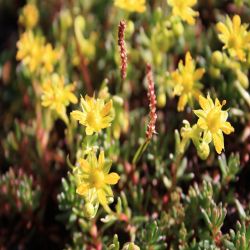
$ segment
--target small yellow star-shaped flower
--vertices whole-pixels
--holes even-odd
[[[79,159],[79,165],[74,170],[74,175],[76,176],[77,186],[76,192],[80,195],[88,197],[87,196],[90,191],[93,197],[94,192],[97,197],[98,202],[108,211],[108,198],[113,197],[113,193],[110,185],[115,185],[121,177],[117,173],[113,172],[109,173],[111,165],[111,161],[105,161],[104,151],[101,151],[97,160],[95,153],[91,152],[86,159]]]
[[[200,95],[199,99],[199,103],[202,109],[196,110],[194,112],[199,118],[197,123],[198,127],[202,129],[204,133],[204,138],[206,138],[206,143],[210,143],[212,140],[215,147],[217,153],[220,154],[224,148],[224,140],[223,133],[227,134],[227,135],[233,132],[234,132],[234,128],[232,126],[229,122],[227,122],[228,115],[228,111],[226,111],[222,110],[222,108],[226,103],[226,101],[223,101],[222,104],[220,102],[216,97],[215,104],[208,94],[207,98],[206,98],[201,95]]]
[[[122,9],[126,10],[130,12],[137,12],[141,13],[145,11],[146,10],[145,1],[146,0],[115,0],[114,5]]]
[[[172,7],[172,14],[175,16],[179,16],[182,20],[187,22],[188,24],[193,25],[195,24],[195,16],[196,18],[199,14],[199,12],[193,10],[192,8],[197,2],[197,0],[168,0],[168,4]]]
[[[184,65],[182,60],[179,62],[178,69],[171,74],[172,79],[175,85],[174,86],[174,95],[179,96],[180,96],[178,103],[178,108],[177,106],[178,111],[183,111],[188,101],[193,99],[193,97],[197,99],[201,93],[200,90],[202,87],[201,83],[199,81],[202,77],[205,72],[206,71],[202,68],[196,69],[194,60],[192,58],[189,52],[187,52],[185,58],[185,65]]]
[[[81,124],[85,126],[86,126],[86,133],[87,135],[91,135],[95,132],[97,133],[101,131],[101,130],[110,126],[113,119],[113,115],[111,111],[113,105],[112,100],[111,100],[105,104],[104,100],[99,98],[95,99],[94,97],[90,97],[86,94],[85,99],[81,96],[81,103],[82,111],[75,111],[71,112],[71,116]]]
[[[227,16],[225,24],[221,22],[219,22],[216,26],[219,33],[218,37],[224,44],[224,45],[223,49],[227,49],[230,55],[231,56],[236,58],[240,60],[241,61],[245,61],[246,59],[246,52],[250,50],[250,34],[247,30],[248,26],[247,24],[241,24],[241,20],[240,16],[236,15],[235,15],[232,20]]]

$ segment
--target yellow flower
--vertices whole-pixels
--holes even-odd
[[[66,114],[66,107],[71,103],[77,103],[77,99],[75,95],[72,93],[75,89],[75,84],[72,84],[64,85],[64,81],[63,77],[59,77],[59,75],[55,74],[45,82],[42,87],[43,91],[41,99],[42,99],[42,105],[51,109],[51,110],[55,110],[60,117],[67,123],[68,123],[68,118]]]
[[[43,52],[43,54],[41,60],[42,66],[42,70],[45,72],[52,73],[54,66],[58,60],[61,54],[60,51],[57,50],[52,48],[52,45],[49,43],[42,48]]]
[[[17,44],[18,51],[16,56],[17,60],[21,60],[24,65],[28,67],[28,68],[32,73],[39,70],[42,72],[47,73],[51,73],[53,70],[54,66],[58,60],[60,55],[60,51],[54,50],[53,49],[51,45],[49,43],[45,45],[45,41],[43,37],[36,36],[35,37],[33,32],[29,30],[21,35],[21,37]]]
[[[187,22],[187,23],[191,25],[195,24],[195,18],[193,17],[197,17],[199,14],[199,12],[193,10],[192,8],[197,2],[197,0],[168,0],[168,4],[173,8],[172,11],[172,12],[174,16],[178,16],[183,20]]]
[[[141,13],[145,11],[146,10],[145,1],[146,0],[115,0],[115,1],[114,5],[122,9],[124,9],[131,12],[137,12]]]
[[[82,112],[80,111],[75,111],[71,112],[72,117],[76,120],[81,124],[85,126],[86,126],[86,133],[87,135],[91,135],[95,132],[100,132],[101,130],[110,126],[113,119],[113,114],[112,116],[111,110],[113,105],[111,100],[105,104],[105,101],[102,99],[95,99],[94,97],[90,97],[86,95],[85,98],[81,97],[81,104]]]
[[[44,43],[44,41],[41,37],[35,36],[34,35],[32,31],[27,31],[21,35],[20,39],[17,43],[17,47],[18,49],[17,54],[16,56],[17,60],[22,60],[22,63],[29,68],[30,71],[33,72],[40,66],[41,62],[41,58],[43,55],[42,47]]]
[[[194,96],[197,100],[200,94],[200,90],[202,87],[201,83],[199,83],[199,81],[202,77],[205,71],[203,68],[196,69],[195,64],[189,52],[187,52],[185,58],[185,65],[183,65],[182,59],[179,63],[178,68],[179,69],[174,72],[171,75],[175,85],[174,88],[174,95],[180,96],[178,103],[178,108],[177,106],[178,111],[183,111],[186,104],[189,99],[191,101]]]
[[[103,207],[107,210],[109,201],[108,202],[108,198],[113,198],[113,193],[110,185],[115,185],[120,178],[118,174],[113,172],[109,173],[112,163],[105,161],[104,151],[101,151],[97,160],[95,153],[91,152],[86,159],[81,158],[79,161],[79,165],[74,170],[74,175],[76,176],[77,186],[76,192],[80,195],[87,197],[89,196],[89,192],[96,193],[98,200]]]
[[[208,94],[207,98],[206,98],[200,95],[199,99],[199,103],[202,109],[196,110],[194,112],[199,118],[197,123],[198,127],[202,129],[204,133],[203,137],[206,142],[209,143],[212,141],[218,154],[220,154],[222,150],[223,148],[224,150],[224,140],[223,133],[228,134],[234,132],[234,129],[229,122],[227,122],[228,115],[228,111],[223,111],[222,108],[225,105],[226,101],[224,100],[221,105],[221,103],[216,97],[215,104]]]
[[[220,22],[216,25],[217,29],[220,33],[219,36],[218,34],[220,40],[224,43],[224,45],[223,49],[228,49],[230,55],[237,58],[241,61],[245,61],[246,59],[246,51],[250,49],[250,34],[247,30],[248,26],[247,24],[241,24],[241,20],[239,15],[235,15],[232,20],[227,16],[225,24],[221,22]]]
[[[28,29],[32,29],[37,23],[39,18],[39,13],[36,6],[33,4],[28,4],[24,6],[21,14],[19,18],[19,22],[23,25],[24,25],[24,27]]]

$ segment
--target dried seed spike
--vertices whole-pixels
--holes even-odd
[[[124,20],[121,20],[118,27],[118,44],[120,49],[121,67],[120,66],[121,72],[121,76],[122,80],[125,80],[127,73],[127,54],[125,40],[125,32],[126,24]]]
[[[146,74],[148,85],[148,91],[147,96],[148,94],[150,112],[149,115],[150,120],[147,127],[146,136],[149,141],[152,137],[155,132],[156,134],[155,127],[157,117],[156,110],[156,99],[154,86],[155,84],[153,79],[152,68],[150,64],[147,64],[146,70]]]

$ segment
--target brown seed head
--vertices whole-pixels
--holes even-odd
[[[155,93],[153,76],[152,72],[152,68],[150,64],[147,64],[146,71],[147,80],[148,84],[148,91],[147,96],[148,94],[150,112],[149,115],[150,120],[147,127],[146,135],[147,139],[151,139],[154,133],[156,133],[155,128],[156,121],[157,117],[156,110],[156,98]]]
[[[125,32],[126,24],[124,20],[120,21],[118,28],[118,45],[120,49],[121,67],[120,65],[121,72],[121,76],[122,80],[125,80],[127,72],[127,54],[125,40]]]

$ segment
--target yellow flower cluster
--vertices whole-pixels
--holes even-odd
[[[59,76],[58,74],[53,74],[52,76],[45,81],[42,87],[42,105],[51,109],[52,110],[56,111],[57,114],[67,123],[68,123],[68,118],[66,114],[66,107],[71,103],[77,103],[77,99],[73,92],[75,89],[75,84],[71,84],[65,85],[64,82],[64,78]]]
[[[23,65],[27,66],[27,67],[31,73],[33,73],[40,70],[42,72],[46,73],[50,73],[53,71],[54,67],[60,56],[60,51],[56,50],[53,49],[51,44],[45,44],[44,38],[37,36],[35,36],[33,32],[29,30],[25,32],[21,35],[20,39],[17,43],[17,47],[18,49],[16,57],[18,61],[19,60],[22,61]]]
[[[217,153],[220,154],[224,148],[224,140],[223,133],[227,134],[227,135],[235,131],[234,130],[234,129],[229,122],[227,122],[228,115],[228,111],[223,111],[222,108],[226,103],[226,101],[223,101],[221,105],[220,101],[216,98],[215,103],[213,101],[210,97],[209,94],[206,99],[202,96],[199,97],[199,103],[202,109],[196,110],[194,112],[199,118],[197,123],[198,127],[202,129],[203,130],[204,138],[206,138],[207,143],[210,143],[212,140],[215,147]]]
[[[245,61],[246,59],[246,53],[249,52],[250,48],[250,34],[248,30],[247,32],[248,25],[246,24],[241,24],[241,20],[239,15],[235,15],[232,20],[227,16],[225,24],[221,22],[218,23],[216,27],[220,34],[218,35],[220,40],[224,43],[224,45],[223,49],[227,49],[230,55],[231,56],[240,60],[241,61]]]
[[[180,150],[183,155],[186,146],[191,138],[197,150],[198,154],[201,159],[206,159],[210,153],[209,144],[213,142],[216,152],[220,155],[224,147],[224,137],[222,133],[229,134],[235,131],[231,124],[227,121],[228,115],[228,110],[222,110],[222,107],[226,104],[226,100],[221,103],[216,97],[215,103],[208,94],[207,99],[200,94],[199,103],[202,109],[194,110],[194,112],[199,118],[196,124],[191,127],[187,121],[184,121],[185,126],[181,130],[182,140],[180,144]]]
[[[39,16],[39,12],[34,4],[27,4],[23,9],[18,21],[24,26],[25,32],[21,34],[19,41],[17,43],[17,52],[16,57],[25,67],[31,75],[33,82],[34,89],[37,95],[41,93],[38,97],[41,101],[41,105],[51,111],[62,119],[67,124],[67,135],[71,136],[72,131],[74,127],[69,121],[67,113],[67,108],[71,103],[75,105],[78,101],[74,93],[76,87],[75,83],[69,84],[65,84],[65,77],[55,71],[55,67],[61,55],[61,51],[54,49],[51,44],[45,42],[45,38],[39,35],[32,30],[38,22]],[[73,169],[73,175],[76,182],[76,193],[84,197],[84,205],[83,210],[86,217],[90,218],[94,217],[100,203],[108,213],[112,213],[109,205],[113,200],[113,194],[111,186],[116,184],[120,178],[118,174],[113,172],[109,173],[112,163],[111,161],[105,160],[104,151],[100,150],[98,146],[91,146],[78,151],[76,165]],[[113,100],[105,101],[110,97],[102,98],[89,97],[87,94],[85,98],[81,97],[81,111],[76,110],[71,113],[71,117],[76,120],[85,127],[86,135],[90,136],[95,133],[99,133],[104,129],[111,126],[114,116]],[[85,19],[81,16],[76,16],[74,23],[75,36],[78,48],[89,60],[95,55],[95,45],[96,35],[94,34],[90,40],[84,39],[83,32],[85,29]],[[127,10],[141,12],[145,11],[145,0],[135,1],[120,1],[116,1],[117,6]],[[63,64],[59,64],[62,73],[64,69]],[[119,134],[119,125],[114,131]],[[98,160],[96,154],[98,149],[100,152]],[[41,87],[36,84],[41,81],[42,83]],[[120,120],[117,118],[116,126]],[[94,135],[90,140],[95,139]],[[52,115],[49,111],[47,114]]]
[[[91,152],[86,159],[81,158],[78,162],[78,166],[74,170],[74,174],[76,177],[77,184],[77,188],[76,192],[80,195],[84,196],[88,202],[90,208],[90,205],[89,198],[96,203],[100,203],[109,213],[110,210],[108,206],[113,197],[113,193],[110,185],[115,185],[120,178],[118,174],[113,172],[109,173],[112,163],[109,161],[105,161],[104,152],[105,151],[101,151],[97,160],[95,153]]]
[[[110,126],[113,119],[112,108],[113,104],[111,100],[105,104],[104,100],[99,98],[95,99],[94,97],[90,97],[86,95],[85,98],[81,97],[81,105],[82,111],[75,111],[71,112],[71,115],[73,119],[77,120],[81,124],[85,126],[86,126],[86,133],[87,135],[91,135],[95,132],[97,133],[101,131],[101,130]]]
[[[146,10],[145,1],[146,0],[115,0],[114,5],[122,9],[126,10],[130,12],[137,12],[141,13],[145,11]]]
[[[108,204],[113,202],[113,193],[110,185],[115,185],[120,178],[118,174],[113,172],[109,173],[112,163],[111,161],[105,160],[104,152],[102,149],[97,160],[95,151],[90,149],[87,153],[87,158],[80,157],[77,162],[77,166],[74,168],[73,173],[76,179],[77,188],[76,192],[84,197],[85,201],[85,205],[84,209],[86,217],[94,218],[100,203],[109,214],[111,211]],[[78,111],[76,110],[71,113],[72,118],[76,120],[81,124],[85,126],[87,135],[93,135],[93,133],[99,133],[101,130],[110,126],[113,119],[112,109],[113,105],[112,100],[105,103],[104,99],[97,98],[86,95],[85,98],[81,97],[81,105],[82,111]]]
[[[189,52],[187,52],[185,58],[185,64],[184,66],[182,59],[179,63],[178,66],[178,70],[174,71],[171,75],[171,77],[174,83],[174,95],[179,96],[180,96],[178,103],[178,108],[177,106],[178,111],[183,111],[188,101],[192,101],[193,96],[197,99],[201,93],[200,90],[202,87],[201,83],[199,81],[202,77],[205,71],[203,68],[196,69],[195,64]]]
[[[19,23],[23,25],[26,29],[31,29],[36,26],[37,23],[39,19],[39,13],[37,7],[33,4],[29,3],[31,4],[28,4],[23,7],[21,15],[19,17]]]
[[[177,16],[181,18],[184,21],[191,25],[195,24],[195,17],[199,16],[199,12],[193,10],[192,7],[197,4],[197,0],[168,0],[168,4],[172,7],[172,12],[173,16]]]

